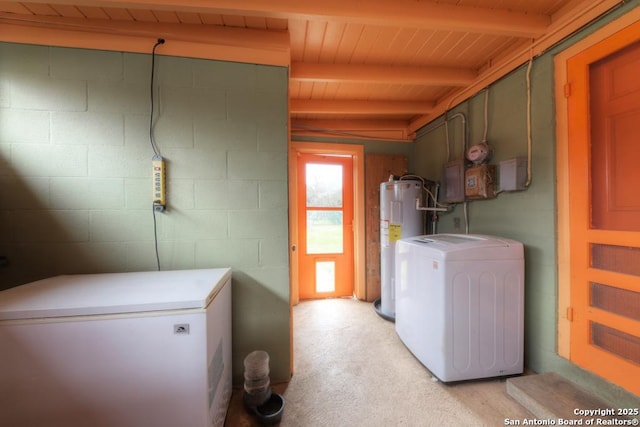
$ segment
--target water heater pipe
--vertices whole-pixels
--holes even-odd
[[[420,206],[420,198],[416,198],[416,210],[421,211],[433,211],[444,212],[449,210],[449,208],[443,207],[440,208],[434,207],[433,208],[424,206]]]

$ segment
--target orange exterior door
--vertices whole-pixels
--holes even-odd
[[[640,195],[637,190],[640,179],[640,71],[640,42],[629,44],[629,38],[617,40],[606,40],[570,59],[567,64],[570,92],[568,101],[569,115],[569,166],[571,237],[571,306],[572,313],[570,354],[572,362],[636,394],[640,394]]]
[[[300,153],[298,157],[298,209],[299,244],[298,249],[299,281],[299,299],[305,299],[353,296],[353,162],[352,156],[340,156]]]

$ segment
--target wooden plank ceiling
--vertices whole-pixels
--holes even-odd
[[[167,45],[175,38],[203,44],[212,44],[246,52],[234,60],[290,66],[290,111],[292,132],[301,134],[366,135],[370,137],[410,141],[417,129],[517,66],[584,23],[621,2],[614,0],[232,0],[51,0],[44,2],[0,1],[0,41],[21,41],[20,36],[30,42],[28,29],[22,33],[12,30],[20,26],[31,28],[76,28],[111,34],[156,34],[167,39]]]

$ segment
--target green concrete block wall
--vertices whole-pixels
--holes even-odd
[[[558,298],[556,236],[556,153],[555,130],[554,55],[631,8],[637,7],[640,1],[634,0],[551,50],[536,58],[531,69],[532,155],[532,183],[526,191],[502,193],[492,200],[471,201],[468,206],[470,232],[508,237],[523,242],[525,246],[525,366],[536,372],[558,372],[613,404],[634,406],[638,402],[622,389],[583,370],[557,354],[557,302]],[[527,154],[526,111],[526,64],[490,86],[488,110],[488,141],[494,148],[493,165],[500,161]],[[445,118],[441,118],[420,130],[414,153],[414,163],[419,174],[431,179],[442,181],[442,168],[447,159],[444,126],[439,126]],[[485,94],[482,92],[449,111],[448,118],[460,112],[465,115],[468,127],[469,146],[481,142],[484,132],[484,116]],[[459,204],[449,213],[440,215],[439,232],[464,233],[464,208]],[[462,157],[462,128],[460,118],[450,120],[451,160]],[[456,229],[454,218],[459,218],[463,227]]]
[[[539,107],[533,110],[533,180],[528,190],[522,192],[502,193],[492,200],[470,201],[468,205],[470,232],[508,237],[525,243],[526,247],[526,341],[527,354],[535,347],[537,351],[555,352],[555,305],[547,303],[555,298],[556,281],[555,274],[555,175],[553,158],[548,155],[549,147],[553,147],[553,127],[540,125],[550,122],[549,109]],[[495,148],[492,163],[527,154],[525,69],[521,68],[489,88],[487,141]],[[426,132],[416,144],[416,160],[418,172],[432,179],[442,180],[442,167],[446,158],[443,127],[434,128],[433,132]],[[469,146],[479,143],[483,139],[485,94],[482,92],[449,114],[464,113],[468,127]],[[439,232],[465,232],[463,207],[460,203],[450,213],[440,215]],[[550,92],[552,73],[538,73],[543,65],[548,70],[548,64],[542,65],[538,60],[532,69],[533,87],[537,97]],[[450,121],[451,160],[456,160],[462,157],[462,121],[456,118]],[[544,364],[536,364],[528,357],[528,366],[535,370],[544,370]],[[454,218],[462,224],[458,230],[454,225]],[[544,332],[534,335],[534,330]]]
[[[9,256],[11,266],[0,271],[0,289],[59,274],[92,273],[151,270],[156,269],[151,192],[151,149],[149,138],[151,56],[147,55],[2,43],[0,47],[0,255]],[[287,68],[170,57],[156,56],[155,114],[154,138],[167,163],[168,212],[156,215],[159,252],[162,269],[229,267],[233,268],[233,346],[234,382],[242,383],[243,356],[256,349],[269,351],[272,381],[288,380],[290,365],[287,170]]]

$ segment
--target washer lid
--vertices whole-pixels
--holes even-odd
[[[218,269],[185,270],[77,275],[63,275],[45,279],[8,289],[0,292],[0,320],[25,319],[113,314],[188,309],[202,309],[206,307],[231,275],[231,270],[227,268]]]
[[[441,258],[449,260],[485,260],[508,259],[522,259],[524,254],[523,244],[514,240],[492,236],[476,234],[436,234],[419,236],[403,239],[403,241],[410,245],[417,246]]]

